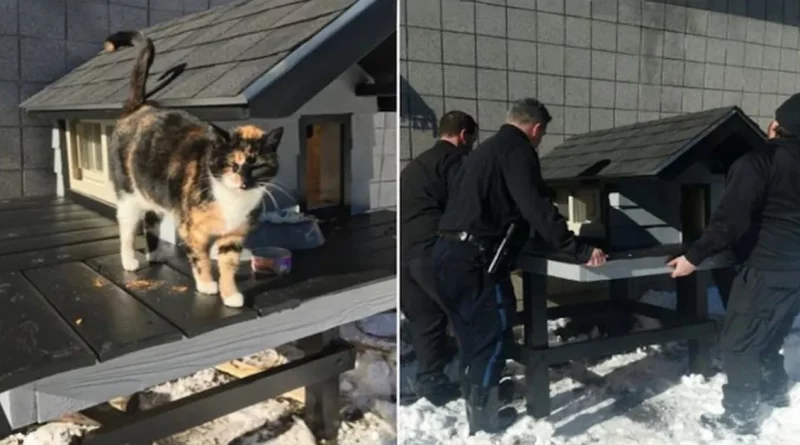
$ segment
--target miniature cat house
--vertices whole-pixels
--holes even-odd
[[[394,165],[396,156],[395,125],[396,95],[396,3],[385,0],[305,1],[286,7],[268,0],[251,0],[245,6],[234,3],[163,22],[143,30],[153,41],[156,53],[148,81],[149,99],[164,107],[182,109],[224,128],[250,123],[266,128],[284,127],[284,135],[278,150],[280,165],[278,178],[291,195],[289,204],[326,218],[395,207]],[[137,48],[123,48],[114,52],[101,52],[21,103],[28,116],[54,123],[52,144],[55,154],[54,170],[58,179],[58,193],[113,217],[116,198],[110,181],[108,141],[128,91]],[[161,230],[163,240],[176,242],[175,222],[166,217]],[[184,66],[179,75],[163,89],[158,89],[159,79],[173,67]],[[285,206],[265,198],[265,208]],[[280,192],[274,193],[277,199],[287,198]]]
[[[689,243],[701,234],[722,193],[727,169],[736,158],[762,143],[766,137],[758,125],[737,107],[725,107],[578,135],[559,145],[541,159],[542,175],[554,193],[554,201],[568,221],[569,226],[577,235],[612,252]]]

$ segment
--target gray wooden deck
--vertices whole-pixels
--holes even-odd
[[[322,226],[328,243],[317,249],[294,252],[292,274],[279,278],[259,278],[242,269],[238,280],[247,300],[245,308],[226,308],[217,297],[195,294],[188,264],[179,252],[166,264],[148,265],[133,274],[120,269],[116,222],[67,200],[58,198],[0,201],[0,337],[5,358],[0,364],[0,404],[12,428],[50,420],[232,359],[309,336],[395,307],[395,213],[379,212],[331,221]]]

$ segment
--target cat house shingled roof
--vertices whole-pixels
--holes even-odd
[[[394,0],[242,0],[166,22],[142,30],[155,42],[156,54],[148,81],[148,90],[157,85],[159,76],[171,67],[185,63],[185,71],[168,86],[149,98],[167,107],[194,109],[215,108],[231,118],[261,117],[276,118],[290,115],[327,85],[392,35],[396,27],[396,4]],[[57,118],[76,117],[113,117],[119,110],[129,91],[130,77],[137,49],[124,48],[114,52],[102,52],[22,103],[21,107],[28,112]],[[262,96],[269,104],[255,116],[247,109],[253,100]]]
[[[696,160],[706,158],[711,151],[718,147],[724,150],[750,150],[764,140],[764,134],[755,123],[738,108],[732,106],[681,115],[577,135],[563,142],[541,158],[541,168],[544,179],[549,182],[566,182],[582,179],[610,180],[633,177],[674,177]],[[722,144],[732,135],[737,135],[737,142]]]

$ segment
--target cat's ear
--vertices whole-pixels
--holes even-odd
[[[278,127],[265,134],[259,139],[259,143],[260,147],[259,152],[263,154],[275,153],[282,139],[283,131],[283,127]]]

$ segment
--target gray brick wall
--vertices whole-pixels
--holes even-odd
[[[573,134],[726,105],[738,105],[764,127],[779,103],[800,88],[798,45],[799,3],[789,0],[401,0],[401,165],[432,145],[437,120],[444,110],[459,108],[477,117],[484,138],[502,122],[509,101],[525,96],[536,96],[545,102],[555,117],[541,148],[544,153]]]
[[[27,196],[43,196],[56,194],[56,177],[53,171],[53,151],[51,147],[51,123],[28,118],[18,109],[18,104],[97,53],[102,47],[102,40],[111,32],[125,28],[134,29],[145,27],[159,22],[230,1],[203,0],[0,0],[0,199]]]

